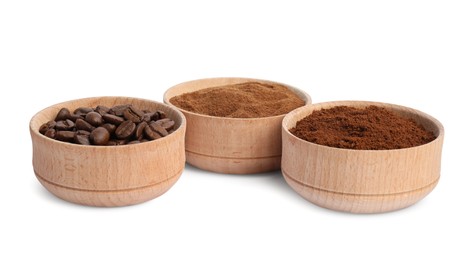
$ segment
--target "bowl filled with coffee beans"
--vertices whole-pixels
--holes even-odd
[[[33,147],[33,166],[36,177],[46,189],[61,199],[75,203],[93,206],[121,206],[137,204],[158,197],[167,191],[179,178],[184,168],[185,160],[184,139],[186,127],[186,120],[182,113],[173,107],[154,101],[128,97],[93,97],[64,102],[44,109],[33,116],[30,122],[30,131]]]
[[[387,103],[360,101],[339,101],[315,104],[297,109],[287,114],[282,123],[283,130],[282,135],[283,140],[282,173],[286,181],[296,192],[309,201],[323,207],[336,210],[357,213],[378,213],[396,210],[410,206],[419,201],[432,191],[439,181],[444,129],[441,123],[429,115],[415,109]]]
[[[310,96],[301,90],[285,84],[265,80],[245,78],[207,78],[182,83],[168,89],[164,95],[164,102],[177,107],[185,116],[188,122],[188,130],[186,134],[186,152],[187,162],[196,167],[214,172],[234,174],[250,174],[278,170],[281,162],[281,122],[286,113],[311,102]]]

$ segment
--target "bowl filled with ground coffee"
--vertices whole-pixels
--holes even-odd
[[[393,104],[361,101],[338,101],[310,105],[295,110],[286,115],[282,123],[283,153],[281,166],[283,175],[288,184],[303,197],[313,203],[326,208],[355,213],[375,213],[391,211],[407,207],[419,201],[432,191],[437,184],[440,176],[441,154],[444,135],[444,128],[438,120],[418,110]]]
[[[280,168],[281,156],[281,122],[285,114],[296,108],[303,106],[311,102],[309,95],[298,89],[285,84],[264,80],[244,78],[211,78],[191,81],[179,84],[167,90],[164,96],[164,102],[175,106],[182,111],[188,121],[188,129],[185,141],[187,162],[199,168],[215,172],[235,174],[250,174],[276,170]]]
[[[33,166],[36,177],[46,189],[61,199],[75,203],[93,206],[122,206],[140,203],[157,197],[166,192],[180,177],[185,165],[184,141],[186,122],[184,115],[173,107],[155,101],[126,97],[94,97],[69,101],[54,105],[44,109],[33,116],[30,122],[30,131],[33,147]]]

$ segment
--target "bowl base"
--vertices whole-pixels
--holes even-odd
[[[289,186],[304,198],[312,203],[325,208],[340,211],[354,213],[380,213],[394,211],[408,207],[416,203],[422,199],[432,191],[439,181],[438,179],[432,183],[424,187],[411,191],[392,194],[373,194],[369,195],[357,194],[348,194],[325,190],[309,186],[294,179],[282,171],[284,179],[285,179]]]
[[[188,151],[186,151],[186,161],[190,164],[198,168],[209,171],[221,173],[232,174],[250,174],[266,172],[272,171],[280,169],[281,159],[281,155],[277,156],[253,158],[229,158],[219,157],[204,155]]]
[[[179,173],[161,182],[147,186],[130,189],[118,190],[86,190],[62,186],[49,181],[41,177],[35,170],[35,174],[40,183],[50,192],[57,197],[66,201],[82,205],[102,207],[110,207],[127,206],[142,203],[158,197],[170,189],[180,177],[183,171],[183,168]]]

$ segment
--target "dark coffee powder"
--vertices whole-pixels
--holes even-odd
[[[434,134],[423,127],[411,119],[405,118],[387,110],[376,106],[369,106],[363,109],[345,106],[339,106],[328,109],[323,109],[314,111],[308,116],[297,122],[295,127],[289,130],[291,133],[300,138],[317,144],[340,148],[363,150],[383,150],[407,148],[422,145],[432,141],[437,137]]]
[[[208,88],[176,96],[170,99],[170,103],[182,109],[193,112],[213,116],[239,118],[253,118],[273,116],[285,114],[296,108],[305,105],[305,102],[294,93],[286,87],[281,85],[255,82],[249,82],[245,83]]]

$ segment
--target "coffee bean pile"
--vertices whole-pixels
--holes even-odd
[[[59,111],[54,120],[49,121],[41,126],[39,132],[48,137],[56,140],[84,145],[116,145],[135,144],[158,139],[166,136],[173,132],[175,123],[174,121],[167,117],[165,113],[161,111],[152,112],[147,110],[140,110],[132,105],[127,104],[125,105],[118,105],[110,108],[105,106],[100,105],[95,108],[85,107],[78,107],[72,114],[67,108],[63,108]]]

